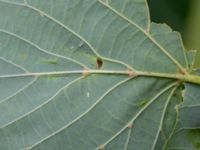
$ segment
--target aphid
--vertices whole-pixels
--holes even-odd
[[[60,62],[56,59],[45,59],[40,62],[47,64],[51,64],[55,65],[59,63]]]
[[[44,15],[44,13],[42,12],[40,12],[40,16],[43,17]]]
[[[79,45],[79,48],[81,48],[85,45],[84,44],[82,41]]]
[[[86,94],[88,98],[90,97],[90,93],[88,91]]]

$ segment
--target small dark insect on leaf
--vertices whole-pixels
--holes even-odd
[[[82,48],[84,45],[84,43],[80,43],[79,46],[79,48]]]
[[[101,58],[98,58],[96,59],[97,69],[101,69],[101,68],[103,64],[103,62]]]

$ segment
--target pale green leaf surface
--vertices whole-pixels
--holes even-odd
[[[24,149],[28,148],[42,150],[46,149],[59,150],[68,150],[119,149],[155,150],[166,149],[172,145],[179,115],[175,108],[182,100],[181,93],[182,87],[173,75],[182,73],[190,67],[191,59],[187,60],[180,36],[165,25],[150,23],[148,6],[145,0],[127,0],[123,1],[111,0],[42,0],[0,0],[0,141],[1,149],[8,150]],[[186,97],[183,106],[193,102]],[[187,127],[187,117],[181,120]],[[198,85],[196,90],[192,89],[198,97]],[[191,89],[197,86],[191,85]],[[199,101],[194,101],[196,105]],[[185,108],[181,106],[181,111]],[[188,113],[184,109],[183,113]],[[187,145],[193,143],[189,141]]]
[[[200,92],[199,94],[200,87],[199,85],[187,84],[185,86],[186,88],[184,94],[185,101],[181,104],[180,109],[180,119],[181,125],[183,129],[199,129],[200,127],[200,122],[199,118],[200,114]]]

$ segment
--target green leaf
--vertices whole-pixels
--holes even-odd
[[[172,142],[181,121],[185,127],[191,127],[194,122],[196,130],[195,118],[187,125],[188,118],[183,118],[184,113],[188,115],[184,105],[194,102],[186,96],[182,97],[183,83],[187,82],[185,92],[189,92],[193,95],[198,95],[200,76],[190,73],[194,56],[186,54],[179,34],[173,31],[165,24],[150,23],[148,6],[145,0],[128,0],[124,1],[110,0],[61,0],[57,1],[51,0],[0,0],[0,141],[1,149],[7,150],[30,149],[40,150],[47,149],[69,150],[118,149],[128,149],[147,150],[168,149]],[[188,140],[188,145],[197,144],[194,140]],[[199,110],[191,109],[195,114]],[[188,90],[188,85],[195,89]]]

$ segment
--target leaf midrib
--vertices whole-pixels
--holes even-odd
[[[84,67],[82,70],[77,70],[63,71],[45,72],[31,72],[29,71],[25,68],[13,62],[2,57],[0,57],[0,59],[24,71],[25,71],[25,73],[13,74],[9,75],[11,74],[0,75],[0,79],[3,78],[10,78],[25,77],[29,77],[50,76],[54,76],[56,77],[61,76],[65,76],[69,74],[81,74],[84,76],[91,74],[105,74],[110,75],[108,74],[117,75],[124,75],[132,77],[138,77],[142,76],[149,77],[157,77],[162,78],[175,79],[179,81],[192,83],[199,84],[200,86],[200,76],[196,75],[185,74],[169,73],[150,72],[148,72],[136,70],[129,69],[125,70],[115,70],[93,69],[85,68],[83,63],[77,63]],[[53,52],[53,55],[66,59],[67,59],[67,57],[63,57],[60,55],[54,54]],[[45,50],[39,48],[38,46],[39,50],[46,52]],[[75,62],[76,64],[76,60],[72,62]]]

